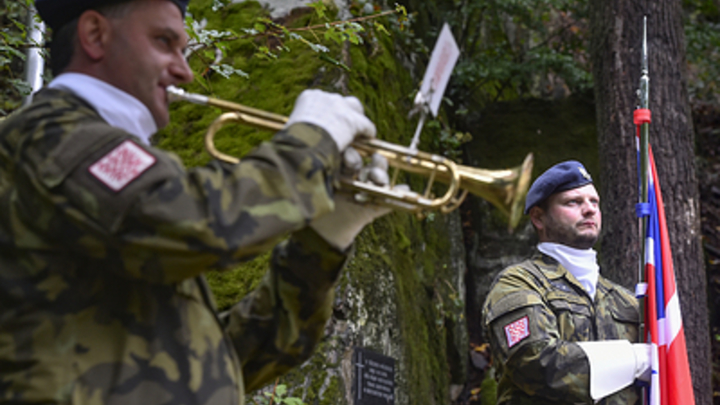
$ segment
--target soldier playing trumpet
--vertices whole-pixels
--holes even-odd
[[[52,30],[51,64],[55,79],[34,97],[33,103],[5,120],[0,127],[2,166],[0,188],[0,402],[83,404],[239,404],[245,392],[260,387],[310,356],[331,312],[333,287],[355,235],[369,222],[388,211],[334,199],[332,186],[338,173],[340,154],[357,135],[374,136],[375,130],[356,98],[308,90],[299,97],[286,128],[235,165],[214,161],[204,168],[185,169],[177,157],[147,145],[149,136],[169,122],[167,87],[191,81],[193,76],[182,54],[187,42],[182,20],[188,0],[36,0],[39,14]],[[219,320],[203,272],[225,269],[274,246],[270,270],[259,287],[229,311],[228,317]]]

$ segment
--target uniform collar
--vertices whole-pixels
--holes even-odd
[[[148,108],[137,99],[129,94],[105,82],[84,74],[76,73],[63,73],[54,79],[47,87],[51,88],[66,91],[75,95],[90,104],[109,125],[122,129],[138,138],[144,143],[149,145],[149,137],[158,130],[155,122]]]
[[[578,280],[564,267],[555,259],[537,250],[536,250],[531,258],[542,271],[545,276],[550,280],[564,279],[569,283],[584,291],[586,290]],[[597,283],[595,297],[594,301],[597,302],[615,288],[615,286],[601,275],[599,275]]]
[[[538,244],[537,249],[545,254],[554,258],[566,268],[585,289],[590,296],[594,298],[599,274],[599,268],[596,257],[596,251],[592,249],[577,249],[562,244],[547,242]]]

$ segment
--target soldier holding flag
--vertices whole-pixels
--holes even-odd
[[[600,200],[590,175],[582,164],[576,161],[566,161],[551,167],[532,184],[527,197],[525,211],[529,215],[539,239],[537,251],[532,258],[502,271],[495,280],[483,309],[483,321],[490,343],[498,380],[498,404],[588,404],[625,405],[639,403],[638,389],[632,385],[636,379],[649,380],[650,350],[649,344],[637,343],[639,322],[638,303],[633,294],[617,284],[601,276],[593,247],[601,232]]]

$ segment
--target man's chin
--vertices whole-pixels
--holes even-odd
[[[592,235],[594,236],[585,236],[577,238],[576,239],[573,243],[573,247],[577,248],[578,249],[589,249],[593,247],[597,241],[598,240],[598,236],[596,235]]]
[[[165,114],[153,114],[153,118],[157,127],[158,131],[159,130],[163,128],[169,124],[169,113],[166,112]]]

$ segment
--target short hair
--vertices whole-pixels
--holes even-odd
[[[57,32],[53,32],[52,39],[49,46],[50,52],[50,67],[53,76],[57,76],[64,72],[71,61],[76,49],[78,17],[63,25]],[[134,5],[139,0],[122,0],[120,2],[91,9],[96,11],[108,18],[121,18],[128,14]]]

